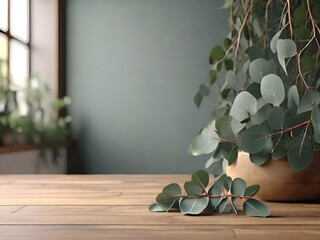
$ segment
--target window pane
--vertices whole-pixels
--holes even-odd
[[[7,81],[7,63],[8,57],[7,59],[8,47],[8,40],[6,36],[2,34],[0,34],[0,81],[1,87],[5,85]]]
[[[10,89],[13,90],[18,90],[20,94],[17,94],[17,99],[20,111],[21,114],[25,115],[27,112],[27,106],[25,97],[21,90],[24,90],[26,88],[28,79],[29,71],[29,58],[28,49],[25,45],[18,42],[19,41],[11,40],[10,43]]]
[[[8,0],[0,0],[0,29],[4,30],[2,31],[7,31],[8,27]]]
[[[28,18],[29,11],[28,0],[10,0],[10,31],[12,35],[22,41],[27,42],[28,42],[29,38],[29,16]]]

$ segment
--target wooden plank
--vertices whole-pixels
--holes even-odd
[[[320,239],[320,206],[317,202],[312,204],[302,203],[266,203],[271,207],[272,217],[268,218],[255,218],[247,217],[241,210],[237,216],[233,214],[216,214],[208,211],[199,216],[183,216],[180,212],[160,213],[152,213],[148,211],[148,206],[155,201],[155,197],[168,183],[175,182],[181,184],[190,179],[190,175],[0,175],[0,239],[27,239],[31,240],[76,239],[198,239],[203,238],[226,239],[272,239]]]

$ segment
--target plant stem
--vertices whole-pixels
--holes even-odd
[[[176,197],[191,198],[196,198],[207,197],[211,198],[224,197],[233,197],[243,199],[251,199],[255,197],[243,196],[230,194],[214,195],[204,194],[199,197],[192,196],[188,195],[176,195]]]
[[[290,0],[287,0],[287,3],[288,7],[287,5],[288,11],[287,9],[288,15],[288,20],[290,28],[291,40],[293,37],[293,32],[291,19],[290,6]]]
[[[290,131],[294,129],[298,128],[302,126],[307,125],[308,128],[309,123],[310,125],[311,120],[307,120],[309,121],[306,121],[290,128],[285,129],[281,131],[270,134],[265,137],[268,137],[273,136],[279,134],[283,134],[285,132]]]

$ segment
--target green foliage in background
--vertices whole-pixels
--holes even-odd
[[[227,213],[233,212],[238,215],[237,203],[240,199],[243,200],[243,210],[248,216],[261,217],[266,217],[270,215],[270,210],[268,206],[254,198],[260,189],[259,185],[248,186],[244,180],[240,178],[231,179],[229,176],[224,175],[217,179],[212,186],[208,187],[209,183],[209,176],[207,172],[202,170],[199,170],[192,175],[191,181],[186,182],[184,185],[184,192],[183,194],[181,188],[177,183],[173,183],[166,186],[156,198],[156,202],[149,207],[149,210],[153,212],[167,212],[171,209],[179,209],[182,214],[187,215],[196,215],[200,214],[204,211],[210,212]]]
[[[189,148],[189,154],[196,156],[203,154],[212,154],[206,164],[206,168],[213,166],[215,176],[222,176],[227,166],[235,162],[239,150],[250,153],[250,160],[257,165],[262,165],[269,159],[279,159],[287,156],[290,165],[293,170],[299,172],[309,167],[313,159],[313,152],[320,149],[320,53],[320,0],[288,0],[282,1],[268,0],[264,1],[252,0],[224,0],[223,8],[229,9],[229,17],[230,31],[222,45],[214,46],[210,54],[209,61],[211,66],[209,83],[202,83],[194,99],[196,106],[200,107],[203,98],[211,94],[217,95],[219,100],[217,107],[214,112],[214,120],[195,137]]]
[[[0,58],[0,146],[5,146],[21,144],[34,144],[40,147],[40,153],[43,158],[46,158],[45,150],[50,149],[52,153],[52,159],[55,163],[57,159],[60,147],[65,143],[69,136],[68,124],[72,121],[70,116],[62,117],[58,116],[59,112],[71,103],[71,101],[69,97],[54,100],[54,96],[52,96],[49,87],[36,76],[31,77],[27,82],[27,87],[23,89],[18,89],[17,87],[11,88],[10,85],[9,79],[2,74],[1,67],[2,60]],[[21,107],[17,98],[20,93],[23,97],[27,106],[27,113],[21,114]]]

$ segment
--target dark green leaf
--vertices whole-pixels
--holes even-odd
[[[228,38],[225,38],[224,41],[224,45],[227,50],[231,45],[232,43],[232,40]]]
[[[276,139],[276,145],[272,153],[272,159],[280,159],[285,157],[287,153],[287,149],[290,139],[288,135],[289,134],[284,133],[284,134],[278,136],[280,137]]]
[[[217,70],[210,70],[210,85],[213,85],[215,82],[217,78]]]
[[[228,59],[224,61],[226,70],[232,70],[233,68],[233,64],[234,64],[232,60],[230,59]]]
[[[203,192],[203,190],[200,186],[196,185],[191,181],[187,181],[189,182],[185,182],[184,187],[185,190],[188,195],[197,197],[201,197]]]
[[[303,55],[305,56],[301,57],[301,69],[303,72],[307,72],[312,71],[315,67],[315,59],[311,56],[307,55]]]
[[[225,53],[224,49],[220,46],[217,46],[213,48],[211,52],[211,56],[213,59],[218,61],[224,58],[225,54]]]
[[[232,183],[232,179],[230,177],[226,177],[223,182],[223,184],[226,190],[229,191],[231,187]]]
[[[247,187],[243,195],[245,196],[249,196],[252,197],[256,195],[259,191],[260,189],[260,185],[254,185]]]
[[[257,154],[259,153],[254,154],[250,153],[250,161],[259,166],[263,165],[269,158],[269,154]]]
[[[246,91],[253,95],[256,99],[258,99],[262,97],[260,90],[260,84],[256,83],[253,83],[249,85],[246,89]]]
[[[231,189],[231,194],[236,195],[243,196],[244,192],[246,189],[246,183],[243,179],[239,178],[235,178],[232,182]]]
[[[243,208],[245,212],[248,216],[261,217],[266,217],[270,215],[270,209],[266,205],[259,201],[255,199],[249,199],[243,203]]]
[[[296,8],[294,12],[294,18],[295,22],[304,24],[306,20],[307,10],[305,6],[300,6]]]
[[[241,138],[241,148],[246,152],[253,153],[251,154],[257,153],[262,150],[270,139],[268,129],[263,125],[255,125],[253,126],[248,128],[243,134]]]
[[[200,198],[182,198],[180,201],[180,209],[181,213],[185,215],[186,214],[195,215],[199,214],[208,206],[209,198],[207,197],[204,197]]]
[[[319,143],[320,143],[320,111],[318,106],[315,106],[312,111],[312,123],[314,131],[314,137],[316,142]]]
[[[226,99],[227,98],[229,93],[230,93],[231,89],[230,88],[226,88],[222,91],[221,95],[223,99]]]
[[[298,172],[300,172],[306,169],[312,162],[313,158],[313,154],[312,149],[311,140],[310,136],[304,134],[297,137],[293,138],[288,147],[288,155],[287,153],[289,163],[292,169]]]
[[[311,34],[306,28],[302,27],[297,27],[299,28],[296,28],[293,30],[296,37],[301,40],[308,40],[310,38]]]
[[[194,184],[201,187],[204,191],[205,189],[208,185],[209,181],[209,176],[207,172],[203,170],[200,170],[196,172],[192,175],[192,180],[191,180],[193,184]]]
[[[201,104],[203,97],[201,93],[202,92],[197,92],[197,93],[194,98],[194,102],[197,107],[199,108]]]
[[[173,195],[162,192],[163,193],[158,194],[157,198],[156,196],[156,201],[159,203],[166,203],[170,202],[171,203],[177,199],[179,197],[177,197]]]
[[[219,196],[223,194],[223,185],[221,181],[216,181],[213,186],[209,189],[208,194],[214,196]],[[223,197],[213,197],[215,198],[210,197],[209,202],[210,209],[211,208],[216,208],[220,202],[222,198]]]
[[[164,191],[161,191],[170,195],[179,195],[181,194],[181,190],[180,186],[176,183],[173,183],[168,185],[162,190]]]
[[[229,199],[225,198],[221,200],[217,207],[217,211],[220,213],[223,213],[225,211],[227,204],[228,200]]]
[[[283,129],[284,113],[282,109],[283,108],[278,107],[274,107],[269,113],[268,120],[269,125],[271,128],[272,129]]]

